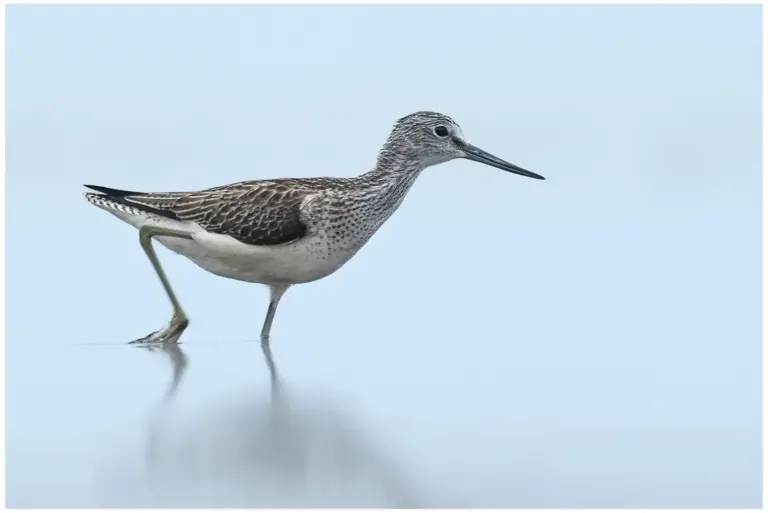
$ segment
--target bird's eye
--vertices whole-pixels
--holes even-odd
[[[434,130],[435,134],[440,137],[444,137],[448,135],[448,129],[444,126],[438,126],[434,128]]]

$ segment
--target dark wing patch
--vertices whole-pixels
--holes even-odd
[[[312,187],[302,187],[299,180],[283,179],[284,180],[243,182],[196,192],[142,193],[88,185],[88,187],[104,194],[116,202],[175,220],[195,222],[208,232],[231,236],[244,243],[254,245],[279,245],[298,240],[306,234],[307,229],[300,217],[300,205],[309,193],[313,192]]]
[[[111,197],[113,199],[121,197],[141,195],[146,193],[116,189],[103,186],[94,185],[90,185],[86,184],[84,186],[95,191],[99,192]]]
[[[209,232],[229,235],[246,244],[259,245],[274,245],[288,243],[299,239],[305,235],[307,229],[300,217],[300,205],[307,195],[307,191],[288,186],[277,181],[245,184],[187,194],[175,201],[171,210],[182,220],[195,222]]]

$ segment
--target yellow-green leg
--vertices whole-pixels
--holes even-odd
[[[181,334],[189,324],[189,320],[180,305],[155,252],[152,243],[152,238],[159,236],[192,239],[191,233],[180,230],[148,224],[143,226],[139,229],[140,243],[153,266],[173,306],[173,315],[169,324],[165,329],[159,330],[135,341],[132,343],[177,343]]]
[[[274,317],[278,304],[283,295],[288,288],[288,285],[274,285],[270,287],[270,301],[261,332],[262,345],[269,345],[269,338]]]

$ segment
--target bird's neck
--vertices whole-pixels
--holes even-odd
[[[377,159],[376,166],[370,171],[358,177],[363,182],[371,186],[397,189],[402,186],[410,187],[425,167],[422,163],[415,149],[406,142],[396,138],[390,137],[380,151]]]
[[[385,153],[383,150],[378,159],[377,164],[372,170],[358,177],[358,185],[377,195],[380,200],[386,203],[396,203],[396,207],[425,168],[416,158],[410,158],[406,155],[393,153]]]
[[[376,167],[364,174],[350,180],[350,184],[358,191],[357,200],[361,203],[357,211],[360,217],[360,222],[365,225],[363,239],[367,240],[398,208],[409,190],[424,168],[417,159],[408,159],[403,155],[390,154],[379,156]]]

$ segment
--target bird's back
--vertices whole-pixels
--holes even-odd
[[[305,235],[307,227],[301,218],[300,206],[309,195],[343,186],[343,179],[320,178],[286,179],[245,181],[192,192],[165,192],[149,193],[123,190],[91,185],[85,186],[98,192],[86,194],[86,198],[92,203],[113,212],[141,216],[153,216],[178,221],[195,223],[208,232],[230,236],[244,243],[254,245],[274,245],[287,243],[299,239]]]

